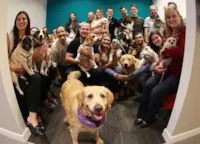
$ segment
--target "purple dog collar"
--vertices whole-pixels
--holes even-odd
[[[88,118],[84,116],[83,115],[78,107],[78,113],[79,121],[85,125],[91,128],[97,128],[102,125],[105,119],[105,117],[103,117],[101,121],[92,121]]]

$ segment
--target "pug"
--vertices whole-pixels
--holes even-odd
[[[21,41],[11,55],[9,61],[11,65],[20,65],[24,68],[25,72],[29,74],[31,76],[35,74],[33,68],[32,70],[32,65],[33,47],[33,40],[31,36],[26,35],[26,36],[23,37]],[[18,91],[20,95],[24,95],[24,93],[21,89],[19,85],[18,78],[20,78],[26,80],[26,78],[21,74],[11,71],[12,82],[13,82],[15,87]]]

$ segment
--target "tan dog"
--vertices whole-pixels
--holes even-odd
[[[66,115],[64,122],[67,122],[69,125],[68,129],[69,128],[73,144],[78,144],[78,136],[80,132],[90,132],[95,134],[96,136],[96,143],[99,144],[104,144],[103,140],[99,137],[99,130],[102,126],[105,117],[107,112],[111,107],[111,105],[114,99],[113,93],[105,87],[101,86],[90,86],[84,87],[83,83],[77,79],[81,76],[81,75],[80,71],[74,71],[69,74],[68,79],[62,86],[61,88],[61,92],[60,94],[63,108],[65,109]]]
[[[32,64],[33,48],[33,41],[32,37],[28,36],[24,36],[21,41],[21,43],[19,43],[17,47],[12,54],[10,58],[10,64],[16,65],[16,64],[20,65],[24,68],[25,72],[27,72],[31,77],[34,73],[35,74],[32,68]],[[24,95],[24,93],[21,89],[19,85],[18,78],[19,76],[22,79],[26,80],[26,78],[22,75],[20,75],[12,71],[11,70],[11,75],[13,83],[14,83],[15,87],[18,91],[20,95]]]
[[[77,51],[77,57],[76,55],[75,61],[79,61],[81,59],[88,61],[89,61],[89,65],[88,67],[84,67],[81,65],[79,65],[82,71],[86,74],[87,78],[91,77],[91,76],[88,71],[93,68],[98,68],[98,67],[94,59],[94,50],[93,46],[94,44],[98,39],[97,35],[93,33],[92,33],[88,34],[88,35],[84,41],[84,43],[80,45]],[[87,50],[89,54],[91,54],[93,58],[92,59],[87,56],[83,55],[80,53],[81,49],[85,49]]]
[[[129,74],[133,72],[138,69],[139,64],[140,60],[129,54],[125,54],[124,56],[123,54],[120,60],[120,63],[122,67],[125,74]]]
[[[123,69],[125,75],[128,75],[132,73],[137,70],[140,62],[140,60],[136,58],[132,55],[128,54],[126,54],[122,56],[120,60],[121,65]],[[133,86],[134,89],[137,93],[138,89],[138,85],[139,87],[138,83],[138,79],[136,78],[130,81],[128,81],[128,84]]]

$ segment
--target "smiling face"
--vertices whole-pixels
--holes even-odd
[[[106,48],[109,48],[110,46],[111,40],[110,36],[104,36],[101,41],[101,45]]]
[[[151,37],[152,43],[156,46],[160,47],[161,46],[163,41],[162,40],[162,39],[159,35],[155,34],[154,33]]]
[[[80,34],[80,36],[85,39],[91,30],[90,25],[91,24],[85,23],[83,24],[82,25],[80,29],[79,28]]]
[[[74,13],[71,13],[70,16],[71,21],[77,20],[76,19],[76,17]]]
[[[66,38],[66,32],[64,27],[61,26],[57,28],[56,32],[57,38],[62,39],[60,40],[65,40]]]
[[[180,27],[181,25],[181,17],[177,10],[178,9],[172,8],[168,8],[165,13],[165,17],[167,25],[172,29],[176,29]]]
[[[80,102],[83,110],[84,108],[85,114],[85,116],[91,117],[93,120],[98,121],[102,120],[105,115],[107,111],[111,106],[112,103],[114,99],[113,93],[108,89],[106,87],[100,86],[87,86],[89,87],[85,87],[82,92],[81,92],[79,96],[80,99],[79,104]]]
[[[22,13],[18,15],[16,19],[16,27],[17,27],[19,31],[25,30],[27,28],[28,24],[28,20],[27,16],[23,13]]]
[[[103,17],[103,11],[101,9],[97,9],[96,12],[96,18],[99,19]]]

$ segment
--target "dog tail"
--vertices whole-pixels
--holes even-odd
[[[81,73],[78,69],[77,71],[74,71],[70,72],[67,78],[67,80],[74,79],[79,79],[81,77]]]

